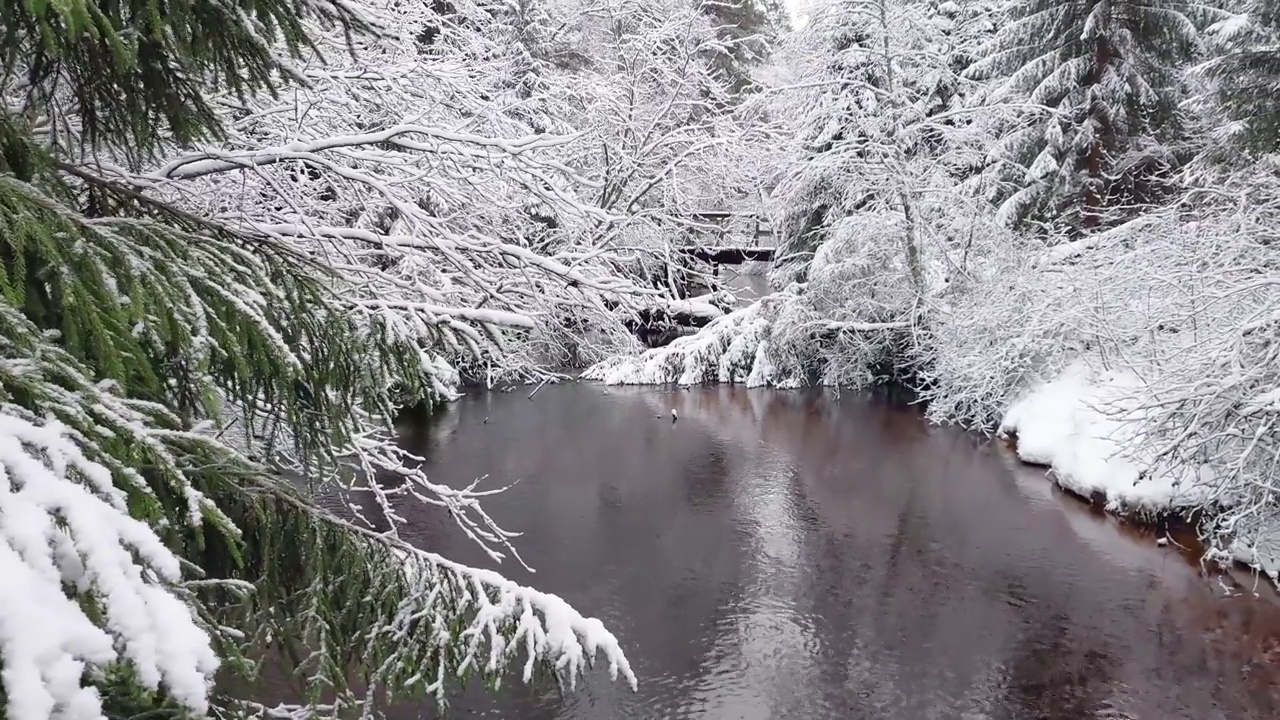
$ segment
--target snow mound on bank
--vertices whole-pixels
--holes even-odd
[[[1142,383],[1136,376],[1118,371],[1094,370],[1086,361],[1076,361],[1053,381],[1038,385],[1008,407],[1000,426],[1001,435],[1016,437],[1018,457],[1025,462],[1050,467],[1054,481],[1068,490],[1087,498],[1100,498],[1109,511],[1148,514],[1191,508],[1222,499],[1215,497],[1214,474],[1206,467],[1178,467],[1168,471],[1152,472],[1155,453],[1143,440],[1140,429],[1145,416],[1140,408],[1144,399]]]
[[[1016,437],[1018,458],[1030,464],[1048,466],[1053,481],[1073,493],[1103,502],[1107,510],[1122,513],[1151,514],[1182,511],[1209,506],[1225,509],[1239,505],[1239,498],[1224,494],[1223,485],[1208,466],[1155,464],[1156,451],[1143,435],[1145,386],[1138,377],[1130,373],[1092,368],[1087,361],[1077,360],[1053,380],[1035,386],[1009,407],[1000,426],[1001,435]],[[1280,513],[1263,519],[1244,511],[1237,522],[1229,522],[1229,537],[1222,552],[1211,553],[1218,559],[1246,564],[1280,586]]]

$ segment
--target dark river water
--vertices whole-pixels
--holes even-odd
[[[1054,489],[1039,470],[1019,466],[1006,448],[962,432],[927,425],[916,410],[858,396],[745,390],[737,387],[682,390],[624,389],[570,384],[544,387],[530,400],[527,389],[467,397],[423,425],[404,428],[404,443],[427,455],[435,480],[461,484],[487,474],[494,484],[522,481],[486,506],[507,529],[525,532],[517,545],[536,576],[506,562],[500,569],[514,579],[563,596],[585,614],[600,617],[622,641],[641,685],[635,695],[600,671],[565,699],[552,688],[524,688],[516,676],[495,696],[470,687],[451,704],[451,717],[551,718],[884,719],[1280,718],[1280,610],[1270,592],[1253,590],[1249,577],[1205,575],[1191,554],[1155,544],[1155,534],[1122,525]],[[457,560],[486,565],[480,553],[439,518],[412,518],[411,540]],[[415,706],[392,710],[395,718],[432,717],[433,707]]]

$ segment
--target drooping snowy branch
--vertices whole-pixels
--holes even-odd
[[[0,408],[0,535],[0,570],[6,580],[0,584],[0,657],[7,716],[16,720],[90,720],[103,716],[98,690],[83,683],[87,669],[103,670],[117,662],[128,666],[147,689],[163,690],[194,713],[207,712],[209,691],[219,662],[206,629],[197,624],[185,602],[170,589],[182,580],[180,561],[147,523],[130,516],[125,494],[115,485],[110,469],[86,457],[72,435],[57,421],[38,423],[24,417],[26,413],[11,407]],[[85,604],[96,608],[92,616],[85,614]]]

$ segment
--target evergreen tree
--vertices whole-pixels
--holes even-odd
[[[315,28],[336,25],[352,36],[375,31],[355,5],[327,0],[163,3],[4,2],[0,126],[0,628],[0,712],[15,720],[217,714],[262,715],[264,710],[213,685],[214,671],[252,677],[257,659],[281,657],[305,688],[311,714],[371,714],[373,693],[445,696],[446,682],[478,672],[495,680],[521,648],[528,654],[525,679],[536,669],[572,681],[602,648],[613,669],[635,682],[611,635],[557,599],[455,564],[316,505],[311,490],[323,478],[363,475],[404,462],[387,438],[394,401],[430,401],[439,396],[427,340],[470,341],[477,331],[439,320],[434,336],[407,336],[386,313],[367,311],[338,293],[346,284],[320,254],[248,224],[226,224],[192,213],[113,160],[137,166],[167,147],[223,136],[222,107],[301,78],[288,59],[314,51]],[[388,494],[417,494],[445,508],[478,537],[503,541],[469,490],[437,487],[410,478],[397,490],[364,483],[389,520]],[[300,490],[279,471],[289,456],[314,486]],[[230,420],[246,438],[230,439],[216,431]],[[207,158],[190,175],[237,161]],[[283,437],[285,446],[263,447],[265,436]]]
[[[720,45],[708,52],[712,65],[734,91],[741,91],[753,86],[751,71],[766,59],[785,22],[783,7],[775,0],[729,0],[700,3],[700,10],[708,15],[715,25],[715,33]]]
[[[972,78],[1004,78],[993,97],[1024,107],[1023,117],[995,150],[996,174],[1010,184],[1000,214],[1009,222],[1025,219],[1060,222],[1081,233],[1130,214],[1126,207],[1157,200],[1172,169],[1180,163],[1180,73],[1198,48],[1194,6],[1173,0],[1016,0],[1009,7],[1010,18],[968,72]]]
[[[1280,145],[1280,3],[1275,0],[1244,0],[1237,9],[1243,12],[1228,16],[1210,28],[1206,33],[1217,55],[1202,67],[1202,74],[1210,84],[1207,107],[1210,116],[1224,121],[1216,134],[1214,150],[1219,159],[1231,158],[1240,147],[1264,153],[1275,151]]]

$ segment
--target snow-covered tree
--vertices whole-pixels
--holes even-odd
[[[780,115],[790,118],[801,146],[772,199],[778,205],[784,252],[779,275],[807,280],[803,303],[813,318],[853,327],[913,324],[924,303],[943,289],[972,239],[973,222],[986,212],[983,200],[965,190],[962,183],[973,175],[992,136],[992,113],[972,107],[971,100],[980,88],[960,76],[972,47],[992,30],[991,6],[886,0],[836,3],[814,11],[810,22],[796,37],[797,73],[778,88]],[[831,376],[870,381],[869,369],[897,353],[898,336],[841,332],[826,353]]]
[[[960,76],[975,40],[992,31],[991,7],[888,0],[848,1],[812,9],[810,22],[781,47],[774,60],[781,65],[765,92],[770,114],[789,131],[789,155],[779,160],[781,180],[771,196],[780,247],[774,277],[779,286],[797,282],[779,297],[716,322],[698,339],[674,345],[643,368],[602,366],[593,376],[621,379],[628,375],[655,377],[674,371],[667,379],[726,376],[780,385],[814,382],[837,385],[873,384],[901,352],[910,330],[951,278],[962,276],[975,233],[981,235],[983,248],[994,236],[980,219],[990,214],[983,200],[962,185],[979,170],[994,127],[993,112],[969,104],[980,87]]]
[[[1000,212],[1004,221],[1051,220],[1083,233],[1133,215],[1131,206],[1159,199],[1172,173],[1182,160],[1179,103],[1183,98],[1180,76],[1198,48],[1197,23],[1210,14],[1207,8],[1173,0],[1016,0],[1009,5],[1009,20],[983,49],[981,59],[966,71],[972,77],[1001,79],[991,98],[1022,108],[1021,116],[992,154],[995,174],[1009,184]]]
[[[1280,4],[1272,0],[1247,0],[1228,4],[1228,9],[1235,10],[1207,29],[1206,36],[1215,56],[1198,69],[1210,84],[1202,105],[1210,117],[1224,121],[1213,137],[1215,156],[1222,160],[1242,148],[1263,152],[1274,152],[1280,144],[1280,66]]]
[[[802,272],[809,259],[837,224],[862,212],[901,214],[903,256],[920,254],[920,241],[907,243],[906,233],[923,231],[917,207],[941,188],[953,188],[981,162],[981,146],[988,141],[989,113],[974,112],[966,105],[976,86],[960,77],[970,47],[989,29],[991,8],[974,5],[963,11],[953,4],[889,0],[834,3],[814,10],[809,23],[783,52],[793,72],[775,89],[778,117],[787,118],[798,148],[772,200],[778,208],[784,270],[791,265]],[[922,292],[924,279],[922,260],[907,261],[913,278]]]
[[[618,220],[600,225],[587,242],[595,253],[609,253],[620,273],[643,278],[646,284],[683,299],[697,279],[697,270],[679,252],[679,247],[714,234],[718,230],[698,220],[698,213],[714,210],[751,211],[758,202],[757,184],[769,138],[759,119],[740,103],[744,93],[716,67],[717,53],[724,49],[707,3],[672,0],[646,4],[617,0],[590,0],[567,3],[565,33],[586,60],[580,67],[559,71],[552,91],[575,118],[579,153],[565,162],[598,186],[584,194]]]
[[[0,711],[19,719],[266,712],[216,687],[214,672],[249,673],[261,657],[288,657],[320,714],[372,713],[376,693],[441,696],[450,680],[476,672],[495,678],[523,654],[526,681],[537,667],[572,682],[600,650],[615,673],[635,681],[612,635],[556,598],[450,562],[398,540],[396,502],[423,502],[449,513],[496,558],[513,554],[508,537],[478,506],[484,491],[434,485],[392,441],[391,415],[397,402],[431,401],[454,391],[457,365],[508,367],[511,340],[525,343],[556,308],[604,308],[600,296],[652,296],[578,254],[557,258],[527,232],[549,214],[568,225],[607,221],[606,214],[570,193],[575,174],[554,153],[567,139],[524,129],[529,120],[504,110],[509,74],[485,73],[513,52],[484,33],[490,16],[475,7],[441,13],[417,2],[220,4],[196,0],[147,13],[76,2],[6,6],[2,22],[10,46],[0,78],[0,258],[0,560],[6,578],[0,604]],[[316,505],[313,494],[327,481],[352,502],[342,516]]]
[[[775,0],[723,0],[716,2],[701,3],[700,9],[714,20],[716,34],[721,46],[707,50],[714,69],[728,80],[730,86],[736,90],[743,90],[755,84],[752,75],[753,71],[766,60],[786,22],[783,5]]]
[[[558,82],[554,69],[542,68],[543,80],[529,81],[530,50],[512,39],[536,29],[517,30],[504,5],[496,18],[486,8],[456,9],[445,17],[418,3],[395,8],[398,31],[358,39],[354,56],[334,52],[323,64],[313,57],[300,69],[309,82],[283,103],[268,96],[224,100],[232,108],[227,141],[183,154],[131,179],[224,221],[242,224],[320,256],[353,279],[343,294],[349,304],[380,317],[402,338],[429,342],[432,351],[467,378],[491,384],[505,374],[526,376],[546,361],[560,362],[565,323],[610,332],[621,329],[603,296],[659,295],[613,277],[612,253],[595,248],[592,238],[625,219],[582,196],[598,184],[572,166],[585,144],[567,121],[558,97],[534,85]],[[427,27],[444,28],[426,52],[405,40]],[[320,38],[340,51],[342,35],[332,31]]]

